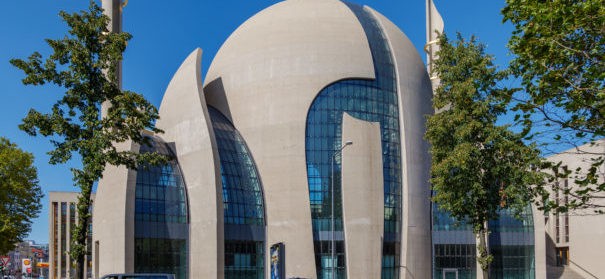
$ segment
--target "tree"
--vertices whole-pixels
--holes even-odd
[[[52,107],[50,113],[44,113],[31,109],[19,127],[32,136],[41,135],[50,138],[55,148],[49,152],[51,164],[60,164],[68,162],[74,154],[78,154],[82,161],[81,169],[72,168],[74,182],[81,190],[77,206],[78,221],[72,233],[72,241],[70,253],[76,266],[77,278],[83,278],[84,259],[86,252],[86,241],[90,220],[91,195],[93,184],[101,178],[106,165],[123,165],[133,170],[139,165],[154,165],[166,162],[167,158],[156,153],[146,153],[140,154],[126,150],[121,150],[116,147],[119,143],[131,140],[141,144],[149,144],[148,139],[140,133],[144,128],[156,133],[162,132],[152,124],[159,118],[157,109],[141,95],[134,92],[121,90],[118,85],[116,71],[117,67],[131,35],[127,33],[112,33],[107,30],[109,18],[103,14],[101,9],[94,1],[90,1],[89,10],[71,14],[62,11],[60,15],[69,27],[68,35],[58,40],[46,39],[53,52],[44,62],[40,53],[35,52],[27,60],[13,59],[11,63],[26,73],[23,83],[27,85],[43,85],[50,82],[66,91]],[[110,105],[106,114],[101,114],[103,103]]]
[[[505,113],[510,89],[499,87],[498,83],[507,76],[506,72],[497,70],[493,63],[493,58],[484,53],[484,46],[477,43],[474,37],[466,41],[459,35],[457,41],[451,42],[444,34],[439,39],[440,49],[437,54],[439,58],[435,61],[434,70],[441,80],[434,97],[434,106],[436,113],[428,118],[426,138],[431,144],[430,152],[432,157],[431,181],[434,192],[433,201],[443,210],[449,212],[456,220],[470,224],[478,240],[477,250],[477,260],[483,271],[484,278],[489,278],[489,265],[493,258],[489,251],[488,238],[489,232],[488,221],[498,219],[500,210],[509,209],[518,217],[526,209],[533,195],[531,185],[541,180],[541,174],[532,170],[532,164],[539,164],[539,151],[533,146],[524,145],[521,134],[510,131],[507,126],[496,126],[497,117]]]
[[[605,160],[605,153],[601,152],[596,153],[580,148],[583,143],[592,142],[605,136],[605,0],[587,0],[583,1],[565,0],[532,1],[516,0],[507,0],[506,5],[502,12],[505,21],[513,24],[514,30],[508,46],[515,56],[510,66],[513,74],[521,80],[524,90],[512,96],[517,103],[514,108],[518,113],[517,120],[524,125],[529,138],[545,143],[544,150],[549,151],[553,146],[559,148],[563,145],[575,147],[577,155],[590,156],[593,164],[586,169],[569,170],[563,163],[555,162],[544,165],[552,174],[550,182],[560,178],[574,177],[579,187],[571,191],[566,190],[571,198],[568,204],[559,204],[548,201],[547,194],[542,202],[542,209],[562,211],[580,208],[604,208],[593,201],[605,198],[605,182],[599,178],[598,170],[603,167]]]
[[[43,196],[40,186],[38,184],[37,171],[33,164],[34,158],[32,154],[23,151],[4,137],[0,137],[0,254],[6,254],[15,248],[15,244],[21,242],[31,229],[32,219],[37,217],[41,208],[40,200]]]

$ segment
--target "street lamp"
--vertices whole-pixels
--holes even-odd
[[[343,152],[341,151],[348,146],[353,144],[353,142],[349,140],[344,143],[331,157],[331,256],[332,274],[331,279],[335,279],[336,262],[335,249],[335,230],[334,223],[335,219],[334,208],[334,173],[335,157]]]

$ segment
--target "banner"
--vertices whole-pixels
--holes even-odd
[[[285,279],[285,274],[284,247],[284,243],[278,243],[270,246],[270,279]]]
[[[36,267],[43,268],[49,268],[49,263],[47,262],[38,262],[36,265]]]

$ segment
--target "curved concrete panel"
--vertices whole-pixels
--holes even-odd
[[[532,204],[531,209],[533,217],[534,229],[534,246],[535,274],[535,278],[547,278],[547,271],[546,267],[547,263],[547,248],[546,239],[547,237],[545,220],[543,212],[539,210],[536,206]]]
[[[343,219],[345,242],[347,278],[354,279],[381,278],[382,261],[376,259],[382,258],[382,241],[384,233],[384,195],[383,164],[380,122],[368,122],[354,118],[348,114],[343,113],[342,142],[350,141],[354,144],[342,150],[342,185]]]
[[[224,44],[214,60],[205,79],[206,101],[229,118],[245,140],[257,164],[265,192],[267,219],[267,247],[279,241],[286,245],[286,277],[316,278],[305,155],[305,128],[308,109],[318,92],[327,85],[339,80],[349,78],[374,78],[373,62],[366,36],[356,17],[346,5],[336,0],[290,0],[276,4],[254,16],[237,29]]]
[[[167,88],[159,112],[161,117],[155,126],[165,131],[162,139],[171,145],[180,165],[187,189],[187,195],[189,199],[189,270],[190,278],[223,278],[224,239],[223,228],[223,207],[218,153],[214,134],[205,101],[202,96],[201,77],[201,49],[195,49],[185,60],[175,74]]]
[[[223,90],[204,90],[209,104],[216,107],[226,116],[230,116],[229,109],[236,115],[232,121],[239,130],[238,116],[252,117],[256,120],[264,120],[258,111],[269,110],[269,117],[282,117],[282,112],[289,112],[297,107],[303,115],[315,96],[324,86],[339,80],[349,78],[374,78],[373,62],[365,33],[354,14],[339,0],[290,0],[278,3],[260,12],[238,27],[221,47],[213,61],[205,78],[204,88],[220,79]],[[248,106],[250,100],[264,105]],[[289,106],[283,109],[284,101]],[[217,101],[226,98],[223,102]]]
[[[391,47],[395,61],[398,83],[402,151],[403,183],[403,220],[401,250],[402,248],[402,269],[401,278],[431,278],[431,273],[430,186],[429,181],[430,161],[428,149],[428,143],[423,139],[426,128],[426,116],[433,113],[431,83],[422,61],[414,46],[400,29],[379,13],[372,10],[382,26]]]
[[[117,167],[110,165],[105,168],[102,179],[98,183],[95,202],[93,208],[93,241],[96,248],[94,269],[95,275],[100,276],[112,273],[129,273],[134,271],[134,204],[136,181],[136,170],[130,170],[124,166]],[[138,152],[140,146],[129,141],[115,145],[118,150]]]

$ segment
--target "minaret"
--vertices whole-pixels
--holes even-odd
[[[427,54],[427,70],[429,74],[433,88],[433,93],[439,84],[439,78],[435,74],[431,73],[433,69],[433,63],[437,58],[436,54],[439,49],[438,42],[438,35],[443,33],[444,29],[444,23],[442,18],[435,6],[432,0],[426,0],[426,38],[427,42],[424,49]]]
[[[105,15],[107,15],[110,19],[108,26],[108,31],[118,33],[122,31],[122,10],[127,4],[129,0],[102,0],[102,7],[104,10]],[[117,67],[116,72],[118,88],[121,89],[122,87],[122,61],[119,61]],[[108,108],[108,104],[104,103],[102,107],[102,115],[105,116]]]

